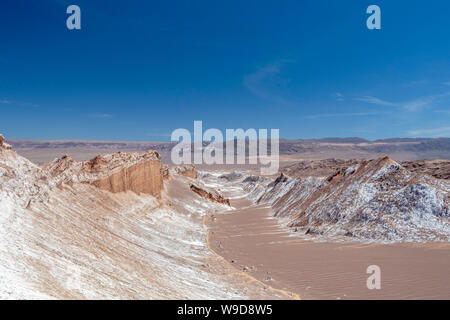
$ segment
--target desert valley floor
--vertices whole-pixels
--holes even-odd
[[[276,288],[295,293],[303,299],[449,299],[450,279],[446,273],[450,266],[450,247],[449,243],[405,244],[374,244],[315,242],[295,237],[278,226],[276,219],[271,216],[270,208],[266,206],[252,206],[248,200],[243,199],[231,202],[238,210],[214,215],[214,221],[209,221],[210,233],[209,240],[214,251],[225,258],[235,267]],[[379,265],[383,273],[382,290],[368,290],[366,286],[366,267],[373,264]]]

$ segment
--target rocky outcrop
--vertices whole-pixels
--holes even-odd
[[[0,136],[0,152],[2,149],[6,150],[10,150],[12,149],[11,145],[5,142],[5,139],[3,135],[1,133]]]
[[[196,169],[194,165],[182,165],[174,167],[174,169],[175,173],[181,175],[194,179],[198,178],[197,177],[197,174]]]
[[[142,154],[136,153],[126,153],[120,152],[107,155],[100,155],[88,161],[78,162],[67,156],[63,157],[45,165],[44,169],[56,179],[60,184],[67,183],[86,183],[91,184],[102,190],[109,191],[115,193],[128,191],[132,191],[138,194],[147,194],[159,197],[163,186],[163,176],[164,172],[159,154],[155,151],[148,151]]]
[[[223,204],[230,206],[230,200],[225,198],[215,190],[209,190],[205,187],[200,187],[194,184],[190,184],[190,188],[193,192],[210,201]]]

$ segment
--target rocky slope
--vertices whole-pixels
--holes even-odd
[[[258,203],[267,203],[271,205],[275,216],[279,217],[282,224],[299,233],[338,237],[344,237],[380,241],[450,241],[450,182],[411,172],[389,158],[385,157],[380,159],[356,161],[352,166],[340,169],[328,177],[293,178],[282,174],[274,181],[253,177],[243,181],[244,186]]]
[[[172,172],[169,178],[167,168],[162,168],[163,173],[158,173],[160,163],[156,154],[149,151],[143,155],[129,154],[114,154],[83,162],[77,162],[67,157],[55,161],[41,168],[15,153],[1,138],[0,153],[0,299],[194,299],[279,298],[279,294],[264,290],[261,285],[240,276],[227,264],[211,253],[207,245],[206,228],[202,223],[203,216],[210,212],[229,210],[229,206],[204,200],[197,194],[189,190],[190,179]],[[135,174],[157,179],[156,183],[129,183]],[[162,186],[159,178],[164,175],[165,179]]]

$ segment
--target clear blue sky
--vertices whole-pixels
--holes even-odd
[[[359,137],[371,139],[394,137],[450,137],[450,1],[348,0],[236,1],[232,0],[174,1],[1,0],[0,5],[0,132],[11,138],[44,139],[166,140],[175,128],[192,128],[194,120],[203,120],[204,128],[279,128],[282,138]],[[71,4],[80,5],[82,13],[82,30],[72,32],[66,28],[66,7]],[[365,9],[372,4],[380,5],[382,13],[382,30],[367,30]]]

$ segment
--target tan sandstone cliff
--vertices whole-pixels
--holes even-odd
[[[160,197],[163,184],[163,169],[160,155],[155,151],[148,151],[142,154],[134,152],[130,153],[119,152],[107,155],[100,155],[88,161],[77,162],[67,155],[63,157],[45,165],[43,169],[59,180],[60,185],[76,183],[87,183],[95,186],[100,189],[116,193],[130,190],[138,194],[148,194],[156,197]]]

